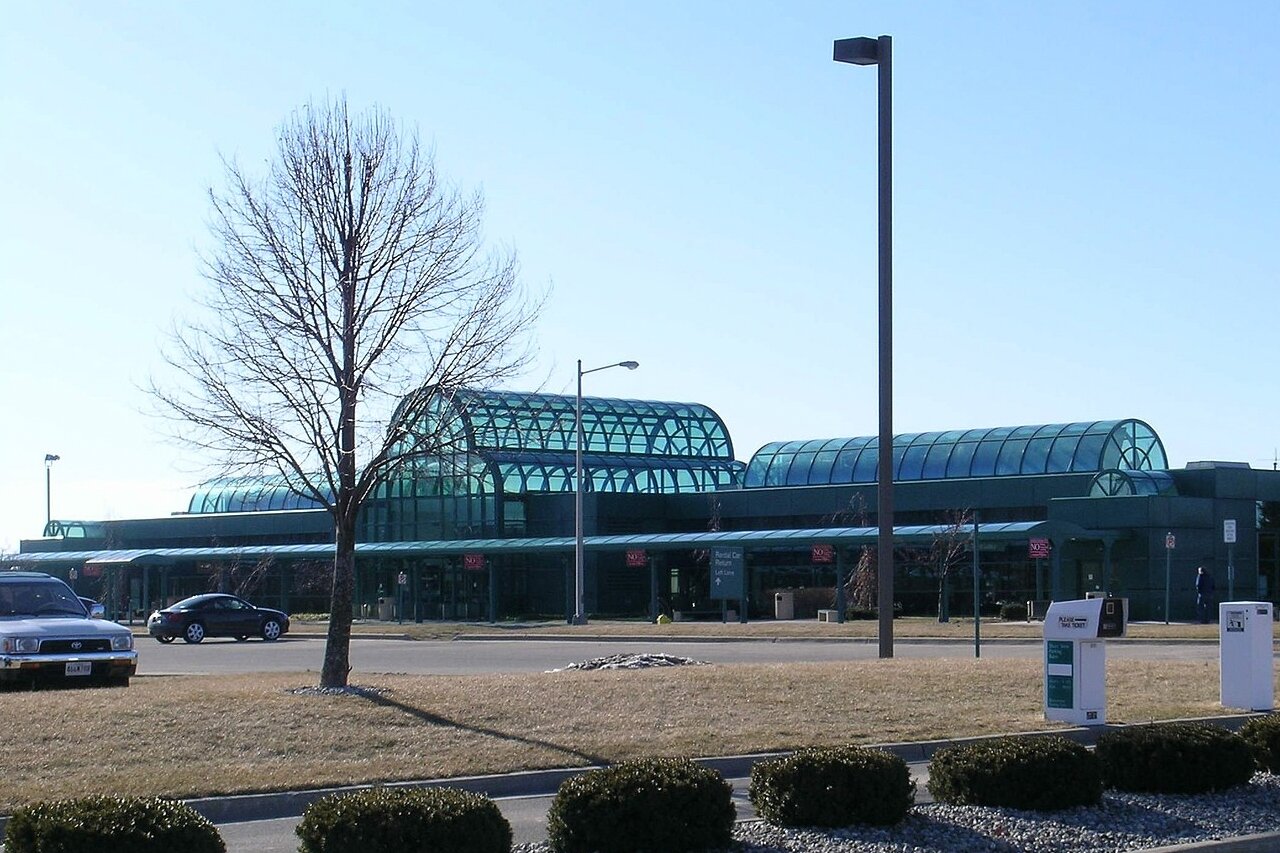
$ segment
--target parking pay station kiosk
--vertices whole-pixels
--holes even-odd
[[[1220,602],[1220,682],[1221,704],[1226,707],[1254,710],[1271,710],[1274,706],[1273,659],[1273,606],[1270,602],[1248,601]]]
[[[1082,600],[1056,601],[1049,606],[1044,623],[1045,670],[1044,713],[1046,719],[1082,725],[1104,725],[1105,719],[1105,639],[1125,636],[1127,629],[1127,599],[1113,597],[1100,597]]]

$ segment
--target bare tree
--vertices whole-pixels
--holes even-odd
[[[847,575],[837,580],[844,585],[846,594],[853,607],[868,612],[874,612],[878,606],[878,585],[877,554],[875,546],[863,545],[856,550],[857,557]],[[826,526],[844,526],[869,527],[869,513],[866,501],[861,493],[855,493],[844,507],[824,517],[823,521]]]
[[[206,577],[206,586],[212,592],[228,592],[242,598],[252,598],[275,565],[273,558],[269,556],[253,561],[218,561],[200,565],[197,570]]]
[[[960,558],[964,553],[970,540],[973,517],[973,510],[967,509],[949,510],[945,513],[945,520],[942,529],[934,535],[928,559],[930,566],[936,569],[938,580],[938,622],[949,622],[950,581]]]
[[[227,187],[211,191],[214,247],[204,259],[208,285],[201,320],[179,325],[166,359],[186,377],[167,388],[153,382],[151,390],[174,423],[176,436],[218,460],[219,476],[263,476],[323,506],[333,518],[335,550],[327,642],[320,685],[347,686],[357,515],[374,488],[416,454],[444,451],[442,429],[425,427],[433,398],[461,387],[489,385],[520,372],[530,360],[525,338],[541,304],[520,288],[515,253],[484,250],[481,194],[463,194],[440,181],[432,154],[381,110],[350,116],[345,99],[302,108],[284,123],[265,177],[255,179],[233,161],[225,162]]]

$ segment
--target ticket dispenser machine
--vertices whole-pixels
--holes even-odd
[[[1105,639],[1125,636],[1127,629],[1127,599],[1115,597],[1098,597],[1083,600],[1055,601],[1048,608],[1044,623],[1045,687],[1044,692],[1044,711],[1046,719],[1082,725],[1105,725]]]
[[[1258,711],[1274,709],[1273,644],[1273,604],[1263,601],[1221,602],[1219,606],[1220,650],[1220,685],[1221,705]]]

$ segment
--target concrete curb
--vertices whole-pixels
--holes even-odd
[[[1280,849],[1280,831],[1242,837],[1165,846],[1154,848],[1144,848],[1143,853],[1181,853],[1181,851],[1203,851],[1203,853],[1268,853]]]

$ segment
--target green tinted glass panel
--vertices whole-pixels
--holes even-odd
[[[896,479],[906,480],[1071,473],[1115,468],[1123,470],[1163,470],[1167,464],[1161,440],[1147,424],[1133,419],[1121,421],[1087,422],[895,435],[894,447]],[[745,487],[838,483],[870,483],[876,481],[877,461],[876,438],[863,437],[805,442],[775,442],[760,448],[747,467],[744,482]]]

